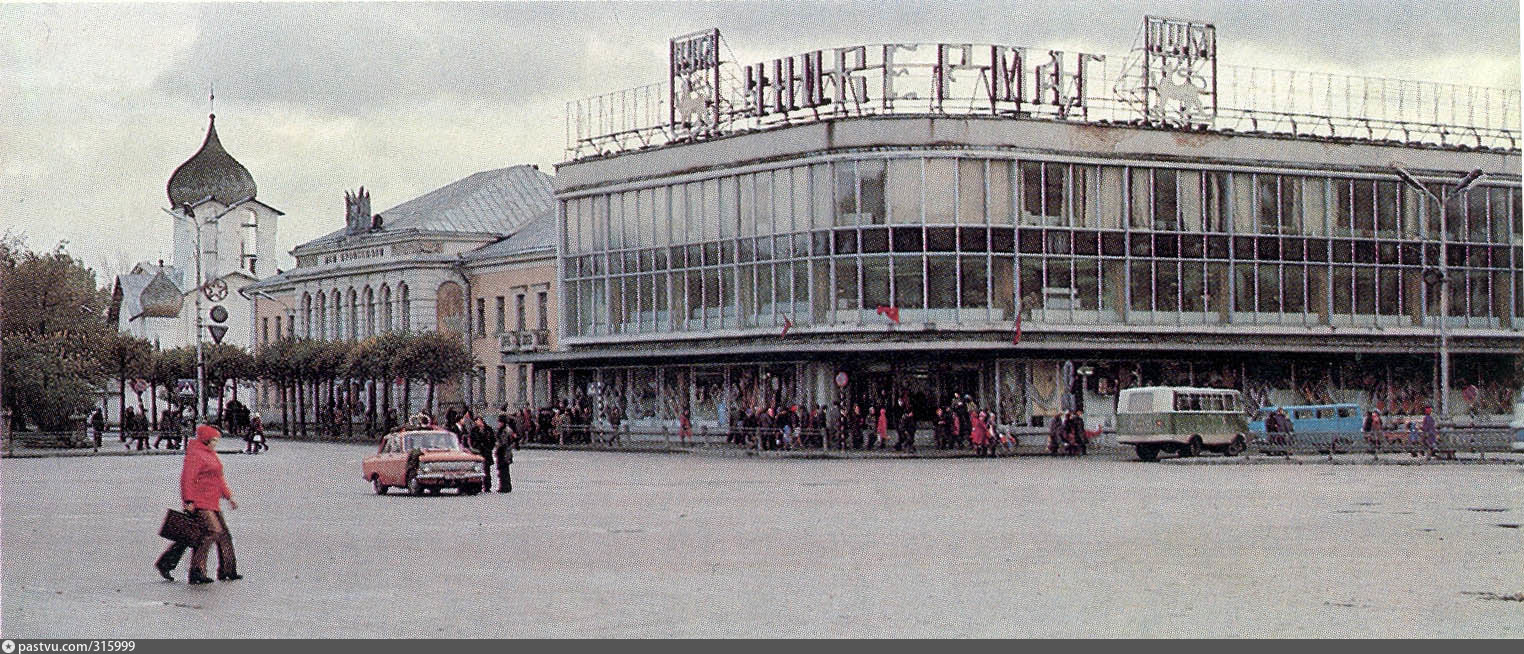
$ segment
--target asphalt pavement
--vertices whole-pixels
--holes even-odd
[[[177,456],[6,459],[0,462],[0,634],[22,638],[272,637],[1051,636],[1524,636],[1524,465],[1160,465],[1125,457],[961,459],[797,459],[522,449],[515,457],[513,494],[376,497],[358,475],[367,446],[276,442],[268,454],[222,456],[241,509],[227,513],[245,579],[195,587],[158,578],[151,564],[165,543],[155,535],[165,509],[178,504]]]

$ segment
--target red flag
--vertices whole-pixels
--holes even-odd
[[[786,336],[793,324],[787,315],[783,316],[784,320],[784,324],[780,336]]]
[[[894,324],[899,324],[899,310],[896,306],[881,305],[876,308],[876,313],[885,316]]]
[[[1019,344],[1021,339],[1022,325],[1021,327],[1022,319],[1021,315],[1019,312],[1016,318],[1012,343],[1015,345]]]

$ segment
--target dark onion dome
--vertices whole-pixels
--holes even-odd
[[[249,171],[225,151],[215,131],[215,115],[212,114],[206,138],[199,151],[175,170],[167,183],[167,193],[172,206],[177,207],[186,204],[195,204],[209,197],[225,205],[254,197],[256,193],[256,185]]]

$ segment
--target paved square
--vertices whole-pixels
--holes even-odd
[[[150,565],[164,544],[155,534],[164,510],[178,504],[178,456],[3,460],[2,631],[10,637],[541,636],[1524,636],[1524,602],[1485,599],[1473,593],[1510,595],[1524,591],[1524,530],[1497,526],[1524,522],[1524,467],[1513,465],[1339,466],[1146,464],[1118,459],[758,460],[737,456],[521,451],[514,466],[515,493],[472,496],[376,497],[358,475],[363,446],[277,442],[265,456],[223,455],[229,481],[243,508],[227,513],[245,580],[196,587],[160,580]]]

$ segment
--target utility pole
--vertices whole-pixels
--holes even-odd
[[[1392,162],[1391,167],[1406,185],[1422,192],[1438,204],[1440,217],[1439,238],[1438,286],[1440,299],[1440,309],[1438,318],[1440,369],[1440,385],[1437,395],[1440,418],[1449,418],[1448,396],[1450,385],[1449,319],[1450,307],[1450,282],[1448,266],[1448,221],[1446,201],[1451,195],[1464,193],[1485,175],[1481,169],[1474,169],[1456,182],[1455,189],[1442,189],[1443,196],[1434,194],[1413,175],[1397,162]]]
[[[203,224],[214,225],[224,216],[232,211],[231,207],[204,221],[197,218],[192,207],[187,204],[182,206],[185,217],[190,220],[195,232],[195,275],[194,308],[195,314],[196,402],[193,410],[196,424],[200,424],[204,416],[204,393],[205,371],[202,338],[204,323],[201,300],[206,287],[206,281],[202,279],[202,254],[203,244],[201,228]],[[172,210],[164,209],[166,213],[179,218]]]

